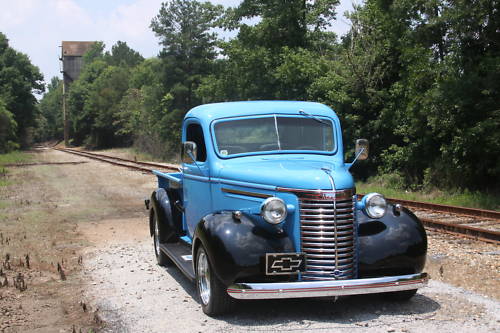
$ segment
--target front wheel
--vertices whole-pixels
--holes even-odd
[[[203,312],[209,316],[213,316],[225,313],[230,309],[234,301],[227,293],[226,288],[223,284],[217,277],[209,260],[205,250],[201,244],[197,251],[196,260],[196,284],[202,307]]]

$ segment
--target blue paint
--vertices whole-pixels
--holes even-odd
[[[182,181],[183,177],[182,173],[165,173],[155,170],[151,171],[157,176],[158,182],[158,187],[167,189],[168,188],[180,188],[182,185]]]
[[[303,110],[308,113],[317,116],[323,116],[338,120],[336,114],[327,106],[321,103],[292,101],[242,101],[240,102],[230,102],[206,104],[198,106],[192,109],[186,114],[185,118],[197,118],[202,120],[204,129],[211,121],[218,119],[222,119],[234,117],[243,117],[251,115],[259,116],[273,114],[292,114],[301,117],[305,117],[298,110]]]
[[[296,251],[301,251],[299,202],[296,195],[281,191],[277,191],[277,187],[297,189],[324,190],[331,190],[331,184],[324,170],[329,169],[338,190],[354,188],[354,181],[348,170],[349,165],[344,163],[341,127],[338,117],[333,110],[323,104],[308,102],[278,101],[255,101],[253,102],[233,102],[202,105],[194,108],[186,114],[183,125],[182,142],[186,142],[186,129],[189,124],[197,123],[202,126],[207,155],[206,162],[183,163],[183,176],[178,174],[168,174],[182,182],[185,209],[184,222],[186,233],[191,239],[195,227],[202,217],[214,212],[240,210],[253,216],[252,221],[262,227],[267,228],[280,227],[290,238]],[[305,118],[300,110],[332,123],[335,145],[333,151],[276,151],[258,152],[228,156],[219,156],[214,133],[214,124],[221,121],[229,121],[235,118],[272,116]],[[222,187],[249,192],[256,192],[279,197],[287,203],[288,217],[278,226],[271,226],[260,217],[260,207],[265,199],[223,192]],[[161,174],[156,173],[160,179]]]
[[[192,244],[192,238],[191,238],[188,236],[184,236],[180,237],[180,239],[190,245]]]
[[[183,216],[183,226],[186,233],[191,239],[193,237],[196,226],[202,218],[212,212],[212,200],[210,178],[209,176],[211,172],[210,166],[208,162],[202,162],[198,161],[195,163],[183,163],[183,199],[184,197],[183,204],[185,210]],[[197,121],[193,119],[184,123],[184,134],[186,126],[192,123],[197,123]]]
[[[215,183],[238,186],[247,187],[254,189],[257,189],[269,191],[274,191],[276,190],[276,186],[270,185],[263,185],[258,183],[244,182],[236,180],[225,179],[221,178],[212,178],[211,181]]]
[[[280,187],[300,189],[331,189],[331,184],[326,173],[321,169],[326,168],[331,170],[334,178],[337,190],[353,188],[354,184],[353,178],[343,164],[332,160],[332,156],[302,154],[303,159],[298,159],[296,154],[277,154],[265,157],[261,156],[249,156],[225,160],[215,165],[213,171],[219,175],[225,182],[232,181],[246,183],[254,187],[265,185],[273,187]]]

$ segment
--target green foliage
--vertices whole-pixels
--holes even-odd
[[[129,70],[125,67],[107,66],[92,84],[83,112],[93,119],[91,127],[89,140],[87,144],[93,147],[97,147],[114,146],[129,143],[129,138],[125,137],[118,137],[117,133],[119,129],[115,124],[115,120],[119,111],[120,102],[128,87]]]
[[[376,172],[400,174],[408,185],[430,182],[440,186],[470,188],[498,187],[500,176],[498,151],[500,142],[498,105],[499,95],[499,51],[498,38],[494,37],[493,26],[499,23],[499,17],[489,1],[475,1],[473,5],[466,1],[447,3],[431,1],[399,1],[395,2],[367,1],[364,6],[358,8],[350,16],[353,26],[343,41],[339,54],[331,62],[329,71],[313,83],[309,90],[313,98],[334,106],[343,122],[348,145],[360,136],[371,139],[371,158],[362,171],[358,165],[355,170],[359,176],[366,177]]]
[[[405,183],[405,179],[396,174],[381,174],[381,175],[369,178],[366,182],[358,182],[356,186],[358,193],[368,193],[373,192],[382,193],[387,197],[409,200],[429,202],[433,203],[466,207],[495,210],[500,211],[500,197],[498,193],[485,191],[457,190],[459,189],[441,190],[434,185],[430,184],[416,188],[408,188]]]
[[[0,153],[5,153],[14,150],[20,146],[15,142],[16,136],[17,124],[12,113],[8,111],[6,107],[5,103],[0,97]]]
[[[36,141],[44,141],[52,139],[63,139],[62,99],[62,81],[56,77],[53,77],[47,87],[47,91],[39,104],[40,115],[38,119]]]
[[[12,151],[12,152],[4,154],[0,154],[0,167],[1,167],[7,164],[11,164],[27,162],[31,160],[32,156],[26,153],[18,151]]]
[[[209,31],[215,26],[217,18],[222,14],[222,7],[213,5],[208,2],[202,3],[196,1],[182,0],[175,0],[168,3],[162,3],[159,14],[151,21],[151,28],[159,38],[163,49],[160,54],[162,61],[162,83],[167,93],[171,94],[173,98],[171,107],[172,113],[170,121],[176,122],[192,107],[201,103],[194,94],[203,77],[211,73],[212,64],[216,56],[215,46],[216,42],[216,34]]]
[[[164,158],[170,157],[178,151],[182,118],[189,109],[202,103],[238,100],[279,99],[320,101],[333,107],[342,123],[347,160],[353,159],[355,138],[370,138],[370,159],[353,167],[354,176],[363,180],[380,172],[398,190],[429,189],[433,186],[474,190],[484,188],[500,191],[500,108],[500,42],[498,35],[500,16],[496,2],[489,0],[462,0],[447,2],[432,0],[367,0],[349,15],[353,27],[340,41],[328,28],[335,18],[338,0],[307,1],[303,0],[244,0],[235,8],[226,9],[206,2],[174,0],[162,4],[159,13],[152,19],[151,28],[158,38],[162,47],[159,57],[145,59],[121,41],[105,52],[103,43],[97,43],[84,57],[85,65],[80,78],[71,85],[68,100],[73,142],[98,147],[134,144],[136,148]],[[40,115],[28,112],[39,123],[39,139],[62,135],[59,109],[60,85],[53,81],[40,104]],[[9,134],[0,135],[0,140],[16,142],[16,137],[26,136],[26,123],[21,123],[11,95],[12,87],[0,91],[5,106],[0,111],[0,126],[11,129]],[[237,31],[237,37],[221,41],[213,30],[215,26]],[[15,75],[0,67],[0,89],[11,76],[15,81]],[[6,38],[0,39],[0,55],[5,53]],[[465,196],[478,197],[472,191]],[[12,134],[16,122],[19,128]]]
[[[244,1],[236,8],[230,9],[222,23],[228,29],[239,29],[238,37],[228,42],[220,43],[223,58],[216,61],[216,69],[213,74],[205,78],[197,92],[204,102],[263,99],[308,99],[308,88],[320,73],[326,70],[323,57],[332,49],[331,43],[335,41],[334,34],[324,31],[335,16],[334,9],[338,1],[330,0],[311,2],[300,0],[287,1],[283,0],[271,1]],[[253,26],[246,24],[243,19],[259,17],[261,22]]]
[[[201,103],[200,99],[195,93],[203,79],[211,74],[216,56],[216,33],[211,31],[223,11],[223,7],[213,5],[208,2],[201,3],[196,1],[182,0],[176,0],[166,3],[162,3],[159,14],[151,21],[151,28],[159,38],[163,48],[160,54],[161,64],[160,77],[162,90],[160,95],[156,92],[156,96],[161,98],[157,101],[161,109],[155,108],[155,119],[162,123],[153,127],[160,130],[154,137],[159,135],[162,141],[166,143],[164,154],[173,154],[178,151],[180,140],[180,125],[185,114],[189,109]]]
[[[32,140],[32,132],[37,113],[36,104],[36,100],[33,93],[39,93],[43,92],[44,88],[42,81],[43,77],[40,73],[38,68],[32,65],[27,55],[19,52],[10,47],[6,36],[0,32],[0,99],[2,103],[0,114],[1,119],[0,124],[5,131],[0,132],[0,151],[6,151],[14,149],[20,145],[24,147],[30,144]]]
[[[107,63],[114,66],[134,67],[141,63],[144,59],[138,52],[132,49],[124,42],[119,41],[114,45],[112,46],[111,53],[106,53]]]
[[[11,184],[7,176],[9,171],[6,166],[8,164],[13,164],[27,162],[31,160],[32,156],[26,153],[21,152],[17,151],[13,151],[9,153],[0,153],[0,187],[7,186]],[[6,203],[3,203],[0,200],[0,209],[2,204],[5,206]]]

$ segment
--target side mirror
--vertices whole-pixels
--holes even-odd
[[[197,157],[197,146],[195,142],[189,141],[187,141],[182,144],[182,149],[181,158],[183,163],[192,163],[196,161]]]
[[[368,158],[369,154],[369,141],[366,139],[358,139],[356,140],[355,149],[355,155],[357,160],[365,160]]]

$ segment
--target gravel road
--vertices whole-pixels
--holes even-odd
[[[197,300],[194,286],[175,266],[163,268],[156,265],[149,236],[146,232],[145,219],[116,220],[98,224],[82,232],[96,241],[96,246],[87,252],[84,272],[88,285],[86,299],[107,323],[106,332],[198,332],[291,331],[295,332],[312,331],[328,332],[346,330],[364,332],[500,332],[500,302],[447,284],[432,280],[429,286],[421,290],[411,301],[404,303],[389,302],[376,295],[342,297],[335,302],[332,298],[267,301],[255,301],[240,303],[233,313],[215,319],[204,315]],[[114,238],[107,237],[105,233],[113,233]]]

